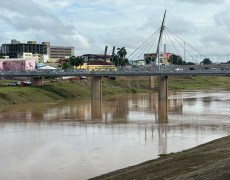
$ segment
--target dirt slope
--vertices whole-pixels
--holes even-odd
[[[173,154],[166,155],[155,160],[148,161],[144,163],[126,168],[93,178],[91,179],[101,179],[99,180],[107,179],[114,180],[112,179],[120,180],[124,180],[131,179],[129,180],[156,179],[176,179],[180,180],[197,179],[203,179],[214,180],[218,179],[225,180],[230,180],[230,136],[226,137],[222,138],[188,150]]]

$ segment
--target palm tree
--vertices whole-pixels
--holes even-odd
[[[126,58],[125,57],[127,53],[126,49],[124,48],[126,47],[121,47],[123,48],[117,48],[118,52],[117,50],[117,55],[122,58]]]
[[[124,48],[126,47],[121,47],[123,48],[117,48],[117,54],[119,58],[118,59],[119,63],[118,61],[118,67],[120,65],[124,65],[128,63],[128,61],[125,57],[127,53],[126,49]]]
[[[71,67],[72,66],[82,66],[84,62],[85,62],[84,57],[80,56],[74,57],[76,56],[71,56],[69,59]]]

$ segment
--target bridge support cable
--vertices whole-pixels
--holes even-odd
[[[185,42],[186,46],[187,45],[195,51],[201,56],[205,58],[206,56],[201,53],[191,45],[184,40],[179,36],[172,31],[168,28],[166,26],[166,30],[170,32],[172,34],[178,38],[182,41]]]
[[[172,40],[167,31],[165,31],[165,33],[169,39],[173,47],[177,53],[178,55],[179,53],[179,51],[178,50],[172,41]]]
[[[174,35],[171,31],[167,31],[170,35],[171,33],[171,35],[174,39],[182,48],[182,50],[183,48],[185,52],[195,61],[196,61],[196,60],[187,49],[184,49],[185,45],[183,45],[187,43],[182,39],[179,39],[183,41],[183,44],[180,43],[182,42],[179,42],[177,38],[174,37],[178,37]]]
[[[151,41],[151,37],[152,38],[159,32],[160,28],[158,28],[156,32],[155,32],[149,37],[136,49],[127,57],[128,59],[134,55],[134,53],[141,51],[138,49],[144,48],[142,47],[146,45],[145,44],[149,41]]]
[[[139,57],[144,54],[144,52],[148,53],[155,42],[157,38],[157,35],[155,38],[150,41],[144,46],[142,50],[139,54],[137,58],[137,59],[141,58]],[[148,51],[146,51],[147,49],[148,47]]]
[[[174,39],[182,48],[183,50],[184,48],[184,54],[186,52],[195,62],[196,60],[186,48],[185,50],[185,46],[186,42],[182,39],[179,40],[183,41],[183,44],[181,44],[181,41],[180,43],[176,37],[178,36],[176,36],[170,31],[168,31]]]

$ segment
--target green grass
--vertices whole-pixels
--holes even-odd
[[[230,76],[209,76],[207,77],[203,76],[194,76],[196,77],[184,78],[173,78],[169,79],[169,89],[178,90],[197,90],[204,89],[217,88],[230,89]]]
[[[28,86],[24,87],[16,86],[7,86],[8,82],[13,82],[15,81],[4,80],[0,80],[0,105],[13,104],[19,104],[31,102],[49,102],[57,100],[69,99],[82,98],[90,98],[91,93],[91,89],[90,80],[69,80],[53,82],[49,81],[45,81],[43,86],[38,87]],[[226,76],[216,77],[212,76],[210,77],[196,76],[194,77],[170,77],[168,80],[168,84],[169,90],[197,90],[215,88],[221,88],[225,89],[230,90],[230,76]],[[102,79],[102,92],[103,96],[110,96],[119,94],[130,93],[139,93],[153,91],[149,89],[149,77],[135,77],[133,78],[117,78],[117,80],[112,80],[105,78]],[[155,80],[156,87],[157,89],[157,80]]]

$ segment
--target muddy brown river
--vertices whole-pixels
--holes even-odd
[[[7,180],[14,180],[18,179],[29,180],[84,180],[105,173],[143,162],[152,159],[157,158],[159,154],[176,152],[193,147],[230,134],[230,92],[221,90],[213,90],[211,91],[192,91],[170,92],[169,96],[168,117],[167,121],[158,119],[157,115],[158,111],[157,94],[134,94],[122,95],[104,98],[102,103],[96,103],[91,105],[90,99],[82,100],[78,99],[70,101],[62,101],[50,103],[33,104],[4,106],[0,106],[0,179]]]

